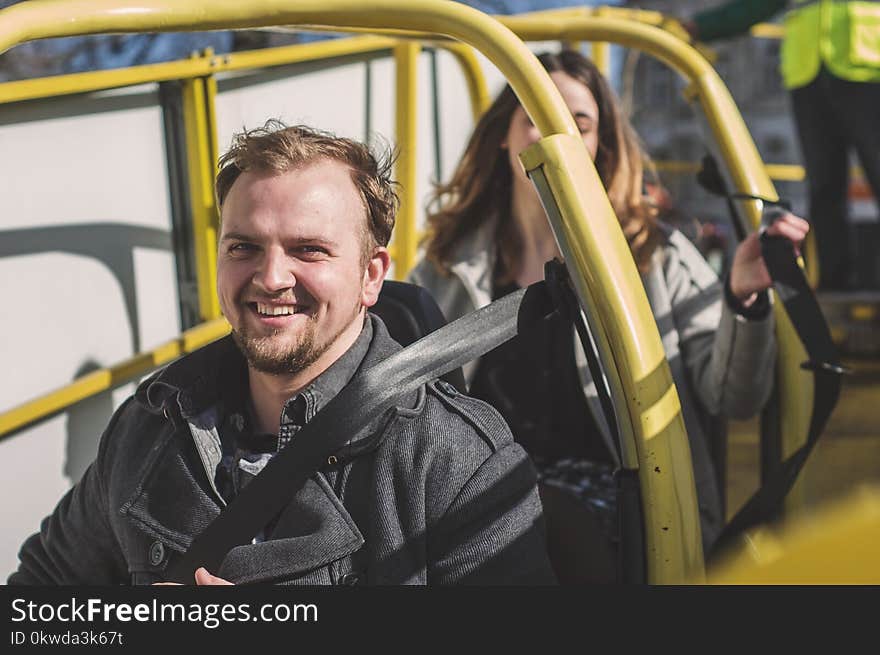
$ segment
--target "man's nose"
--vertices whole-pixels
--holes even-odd
[[[291,261],[281,249],[268,249],[261,260],[260,265],[253,278],[254,284],[268,292],[274,292],[293,287],[296,281]]]

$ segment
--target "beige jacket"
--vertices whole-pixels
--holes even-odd
[[[706,434],[710,416],[720,416],[741,419],[753,416],[762,408],[771,394],[776,350],[772,314],[761,320],[749,320],[735,312],[724,300],[722,283],[699,252],[684,235],[668,226],[663,226],[664,241],[654,254],[650,271],[641,277],[655,318],[678,392],[689,437],[706,550],[712,544],[723,526],[722,507],[717,475],[711,457],[711,434]],[[490,222],[480,228],[471,239],[457,249],[450,275],[444,275],[427,260],[420,261],[407,280],[429,289],[450,321],[491,302],[491,277],[495,261],[494,224]],[[587,402],[607,444],[612,441],[579,340],[575,338],[576,358]],[[476,361],[465,366],[465,375],[469,382],[476,370]],[[617,452],[610,448],[613,458]]]

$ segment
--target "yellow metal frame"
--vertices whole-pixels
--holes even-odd
[[[374,36],[359,36],[350,38],[217,55],[209,52],[189,59],[117,69],[87,72],[0,83],[0,104],[28,100],[96,91],[140,84],[205,77],[219,73],[284,65],[337,57],[391,50],[397,41],[391,38]]]
[[[815,513],[788,521],[776,529],[762,528],[751,533],[743,548],[731,554],[714,566],[707,581],[711,584],[824,585],[880,584],[880,569],[877,558],[876,545],[880,540],[880,487],[875,484],[860,487],[845,496],[820,507]]]
[[[805,178],[805,172],[802,166],[797,165],[779,164],[765,164],[764,167],[767,174],[770,179],[776,181],[803,181]],[[696,174],[700,169],[700,164],[695,162],[687,161],[663,160],[654,160],[654,166],[658,171],[676,174]]]
[[[186,154],[193,228],[194,250],[200,319],[206,321],[220,317],[221,313],[215,286],[217,246],[219,235],[219,210],[216,204],[213,186],[218,158],[215,112],[216,81],[213,76],[184,80],[182,92],[186,145]]]
[[[583,310],[599,320],[600,356],[622,391],[627,419],[621,421],[623,437],[638,454],[641,474],[645,480],[646,455],[656,449],[671,462],[688,461],[686,469],[658,473],[649,484],[656,494],[645,504],[648,581],[654,583],[675,583],[703,575],[694,483],[689,463],[687,439],[676,393],[654,319],[622,231],[568,109],[548,74],[524,44],[502,24],[467,6],[438,0],[375,0],[367,5],[355,0],[300,0],[294,7],[289,0],[189,0],[141,0],[131,8],[109,0],[31,0],[0,12],[0,51],[29,39],[97,33],[246,28],[280,24],[322,25],[339,29],[394,29],[430,32],[460,40],[480,50],[505,76],[543,138],[523,159],[535,178],[546,181],[545,202],[555,202],[553,229],[566,255]]]
[[[542,139],[520,155],[526,169],[535,182],[570,271],[583,308],[590,321],[609,384],[620,431],[623,465],[638,470],[644,514],[645,551],[650,582],[672,582],[686,578],[691,570],[698,579],[703,569],[702,545],[691,458],[678,396],[650,308],[641,306],[646,297],[631,254],[593,164],[585,154],[582,139],[568,135],[553,135]]]
[[[192,352],[229,333],[229,326],[225,319],[216,319],[184,332],[181,336],[154,349],[125,360],[112,367],[95,371],[78,379],[73,383],[36,398],[0,415],[0,440],[35,422],[49,417],[87,398],[136,379],[145,373],[170,362],[182,355]]]
[[[463,44],[452,42],[440,42],[440,46],[454,56],[458,62],[466,81],[473,114],[476,120],[490,107],[491,100],[482,68],[474,53],[472,48]]]
[[[398,158],[395,164],[396,179],[400,185],[399,191],[400,203],[394,234],[395,256],[395,276],[402,279],[414,265],[418,246],[417,220],[419,205],[417,193],[417,173],[418,113],[417,109],[418,95],[418,69],[421,45],[414,41],[403,40],[393,49],[396,68],[396,95],[395,128],[398,152]]]

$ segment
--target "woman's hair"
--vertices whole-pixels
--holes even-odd
[[[512,173],[506,150],[501,145],[507,134],[512,115],[520,104],[508,84],[477,123],[461,159],[449,182],[437,185],[429,203],[426,257],[442,271],[448,272],[451,258],[457,245],[489,220],[497,219],[498,276],[499,282],[509,282],[516,275],[522,243],[511,216]],[[542,53],[537,57],[548,72],[563,72],[582,83],[590,90],[598,105],[598,148],[595,165],[640,271],[648,271],[651,256],[659,240],[655,209],[643,193],[643,179],[645,167],[653,170],[650,161],[643,152],[633,129],[620,111],[616,98],[604,77],[592,62],[575,51],[564,50],[558,54]]]

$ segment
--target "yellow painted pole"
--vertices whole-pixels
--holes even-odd
[[[188,79],[183,84],[183,110],[185,130],[187,167],[193,231],[193,241],[200,316],[202,320],[210,320],[220,316],[219,302],[216,293],[216,262],[219,225],[219,215],[214,195],[213,187],[217,158],[216,128],[214,121],[214,100],[216,93],[216,83],[212,77]]]
[[[192,352],[222,337],[229,332],[229,326],[225,319],[217,319],[185,331],[181,336],[154,349],[134,356],[111,367],[95,371],[79,378],[72,383],[22,404],[0,414],[0,440],[25,427],[66,409],[77,402],[140,377],[186,353]]]
[[[19,101],[95,91],[140,84],[207,76],[221,72],[267,67],[390,50],[397,41],[385,37],[358,36],[349,38],[231,53],[220,56],[191,58],[183,60],[116,69],[95,71],[0,83],[0,104]]]
[[[455,57],[465,78],[469,93],[473,115],[475,119],[482,115],[491,104],[491,100],[482,68],[471,47],[462,44],[450,42],[437,42],[438,46],[446,50]]]
[[[400,205],[395,226],[395,277],[402,280],[414,265],[418,246],[417,215],[419,205],[417,193],[417,119],[418,67],[421,45],[411,41],[403,41],[393,49],[396,68],[395,130],[398,153],[395,169],[396,178],[400,186]]]
[[[772,180],[783,181],[803,181],[805,178],[805,171],[803,167],[799,165],[781,164],[765,164],[764,168],[768,176]],[[695,174],[700,170],[700,166],[699,162],[685,161],[663,160],[654,160],[655,167],[658,171],[676,174]]]
[[[603,75],[608,77],[610,69],[609,43],[605,42],[593,42],[591,45],[591,58],[593,62]]]

